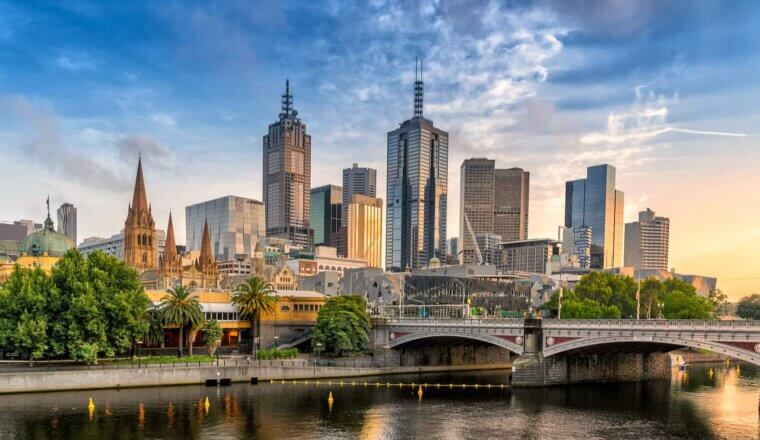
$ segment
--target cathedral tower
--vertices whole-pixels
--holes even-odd
[[[181,258],[178,254],[176,248],[176,244],[173,227],[172,214],[170,213],[168,222],[164,253],[159,260],[159,267],[160,277],[164,282],[164,287],[170,287],[171,281],[173,279],[181,278],[182,271]]]
[[[140,157],[138,165],[132,202],[129,207],[124,229],[124,261],[130,266],[140,271],[157,268],[157,245],[155,224],[151,212],[151,206],[148,204]]]

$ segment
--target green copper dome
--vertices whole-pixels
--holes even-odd
[[[45,221],[43,229],[34,232],[23,239],[19,246],[19,253],[23,255],[32,256],[41,256],[45,255],[55,257],[62,257],[69,249],[74,248],[71,240],[63,234],[55,231],[53,227],[53,223],[49,215]]]

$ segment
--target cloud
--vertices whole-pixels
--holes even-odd
[[[60,68],[74,72],[78,72],[95,70],[97,66],[96,62],[85,52],[70,52],[61,54],[55,61]]]
[[[149,159],[151,164],[162,168],[166,168],[171,166],[174,160],[174,156],[170,150],[159,143],[150,136],[138,134],[131,134],[121,137],[115,144],[120,158],[127,163],[131,163],[139,156]]]
[[[167,128],[171,128],[172,129],[176,127],[176,119],[173,115],[165,113],[155,113],[150,115],[150,120],[154,122]]]
[[[7,106],[31,129],[32,137],[21,146],[21,150],[33,163],[61,177],[107,190],[121,192],[130,187],[127,179],[81,151],[71,150],[65,147],[61,131],[61,121],[57,115],[49,111],[45,111],[24,97],[20,96],[6,97],[1,101]]]

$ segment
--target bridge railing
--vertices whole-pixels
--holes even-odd
[[[653,319],[649,320],[621,319],[542,319],[542,328],[588,327],[628,327],[641,328],[694,327],[733,328],[747,328],[749,327],[760,328],[760,321],[728,320],[679,320]]]
[[[432,305],[414,304],[411,305],[381,306],[372,307],[370,311],[371,316],[395,319],[444,319],[453,320],[471,319],[488,320],[497,319],[501,320],[506,319],[521,319],[506,314],[510,312],[503,312],[499,310],[487,311],[479,311],[480,315],[471,315],[468,306],[461,304]]]

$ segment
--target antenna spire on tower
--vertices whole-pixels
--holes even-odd
[[[415,72],[414,95],[414,117],[422,117],[423,113],[424,81],[423,83],[422,66],[422,59],[417,58],[415,62]],[[418,63],[419,65],[419,74],[418,71]]]
[[[289,80],[286,79],[286,88],[285,92],[282,96],[282,110],[281,117],[288,117],[292,115],[293,109],[293,98],[290,93],[289,84]]]

